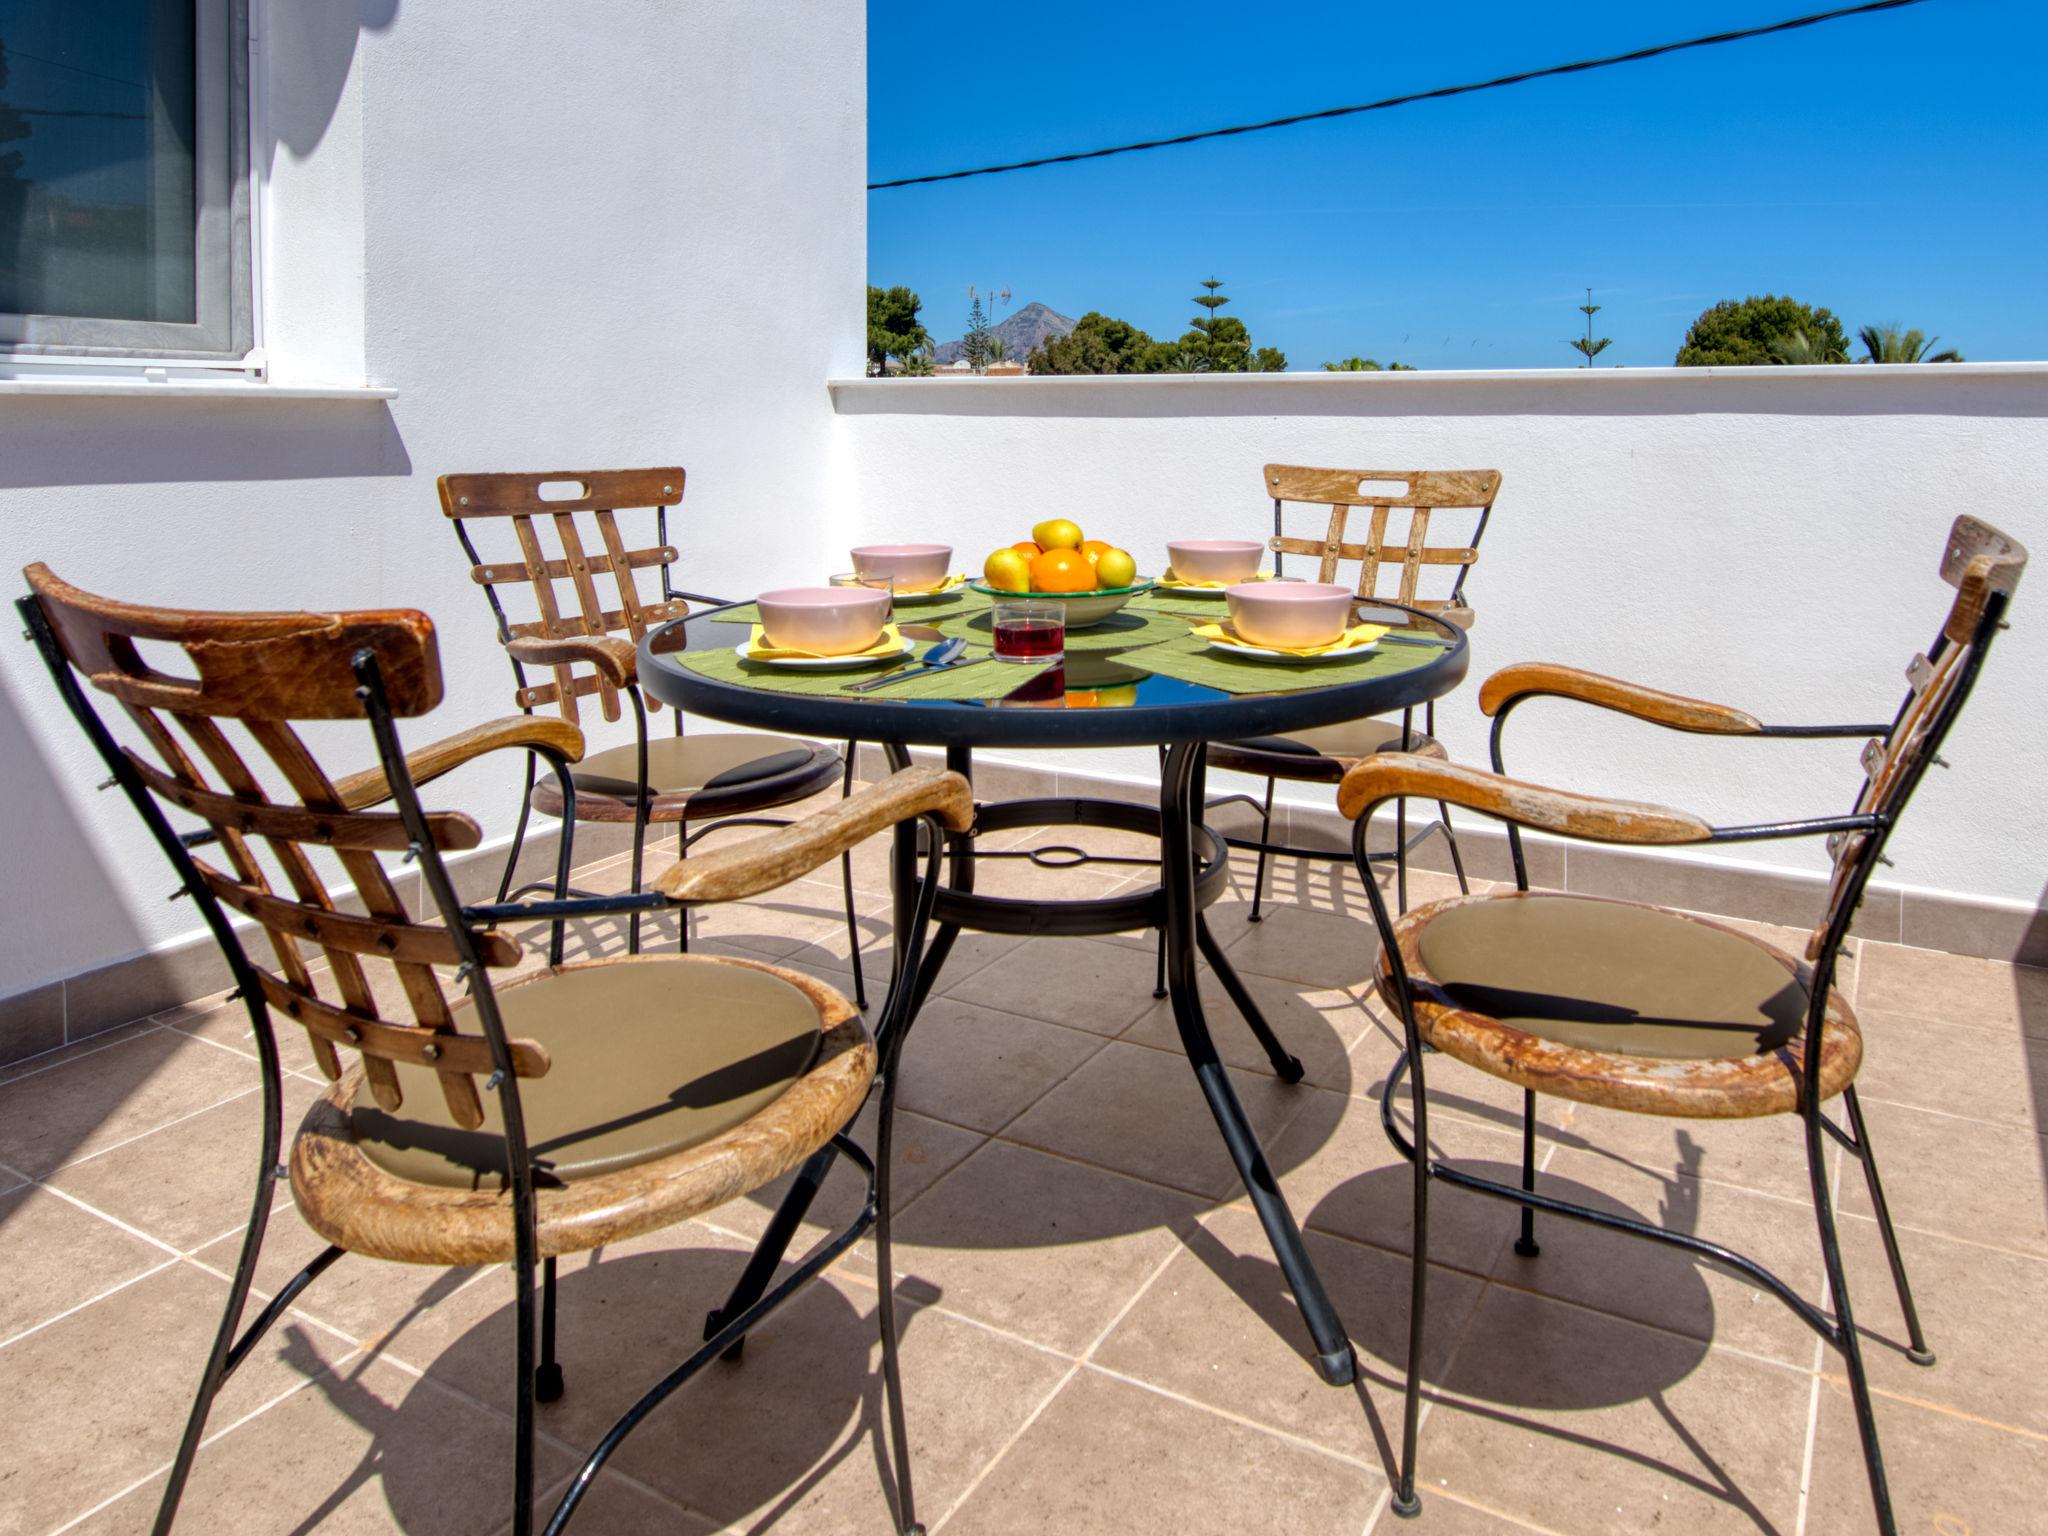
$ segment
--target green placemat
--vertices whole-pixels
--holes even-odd
[[[676,653],[673,659],[680,665],[714,680],[789,694],[823,696],[838,694],[844,685],[883,674],[887,667],[825,671],[788,670],[744,659],[731,647]],[[977,648],[968,653],[985,659],[889,685],[866,694],[844,694],[849,699],[980,700],[1003,695],[1045,669],[1016,663],[1005,663],[987,659],[993,653]]]
[[[1162,641],[1184,637],[1188,632],[1188,620],[1178,616],[1135,609],[1135,603],[1084,629],[1069,629],[1064,637],[1067,652],[1118,650],[1150,646]],[[993,644],[992,616],[986,609],[942,620],[936,627],[947,636],[961,636],[978,645]],[[899,622],[912,622],[906,618],[899,618]]]
[[[1210,598],[1194,597],[1179,593],[1155,589],[1133,600],[1126,611],[1133,609],[1211,619],[1226,617],[1228,612],[1227,601],[1221,596]]]
[[[1323,687],[1398,674],[1435,661],[1443,647],[1435,643],[1409,644],[1382,639],[1375,650],[1360,658],[1342,661],[1292,664],[1229,656],[1209,648],[1206,642],[1191,636],[1154,645],[1121,659],[1152,673],[1237,694],[1284,692]]]
[[[892,618],[900,624],[911,623],[937,624],[943,619],[985,606],[989,600],[963,586],[940,600],[918,603],[898,603]],[[750,602],[707,616],[716,621],[750,625],[761,622],[757,604]]]

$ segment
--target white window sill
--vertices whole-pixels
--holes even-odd
[[[238,379],[226,381],[169,380],[156,382],[133,379],[77,379],[37,377],[33,378],[0,378],[0,396],[139,398],[159,398],[185,401],[204,400],[241,405],[295,401],[367,402],[392,400],[398,396],[397,389],[377,386],[286,385]]]

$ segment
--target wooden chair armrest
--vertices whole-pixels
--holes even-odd
[[[1735,708],[1663,692],[1559,664],[1523,663],[1502,668],[1487,679],[1479,692],[1480,709],[1490,718],[1523,698],[1542,695],[1570,698],[1683,731],[1712,734],[1753,735],[1764,729],[1756,718]]]
[[[737,900],[777,888],[829,862],[873,834],[916,815],[934,812],[949,831],[964,832],[973,824],[974,810],[971,788],[963,776],[928,764],[906,768],[786,828],[705,854],[695,854],[672,865],[654,882],[672,901],[696,903]]]
[[[521,663],[539,666],[554,666],[581,663],[590,665],[615,686],[621,688],[632,686],[636,677],[636,652],[633,643],[614,636],[576,636],[554,637],[527,636],[508,639],[504,643],[508,654]]]
[[[558,717],[521,714],[484,723],[407,754],[406,765],[415,785],[426,783],[482,755],[505,748],[537,748],[574,762],[582,758],[585,744],[579,727]],[[391,790],[383,768],[378,766],[333,781],[344,808],[358,810],[390,798]]]
[[[1398,753],[1379,753],[1365,759],[1349,770],[1339,785],[1338,804],[1344,815],[1355,820],[1390,798],[1411,796],[1458,805],[1520,825],[1592,841],[1626,844],[1683,844],[1709,841],[1714,829],[1688,812],[1648,803],[1597,798],[1535,785],[1458,764]]]

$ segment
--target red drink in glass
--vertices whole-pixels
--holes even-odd
[[[1059,604],[1038,602],[999,602],[991,613],[995,655],[998,659],[1021,662],[1038,662],[1060,658],[1064,651],[1064,606]]]

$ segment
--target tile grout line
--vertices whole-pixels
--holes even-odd
[[[0,1082],[1,1091],[19,1082],[144,1038],[161,1030],[165,1027],[151,1022],[157,1015],[144,1015],[139,1019],[112,1026],[95,1034],[7,1064],[0,1069],[12,1074]],[[125,1030],[133,1032],[87,1049],[78,1049],[104,1036],[118,1034]],[[30,1062],[45,1061],[42,1066],[28,1067]],[[61,1056],[63,1060],[43,1060]]]
[[[110,1153],[132,1145],[146,1138],[185,1123],[226,1105],[260,1093],[262,1089],[259,1085],[244,1089],[164,1122],[149,1129],[118,1140],[81,1157],[73,1158],[52,1168],[35,1181],[43,1184],[52,1176],[98,1159]]]
[[[176,1257],[171,1257],[94,1295],[0,1341],[1,1350],[31,1337],[88,1308],[173,1267],[180,1262]]]

